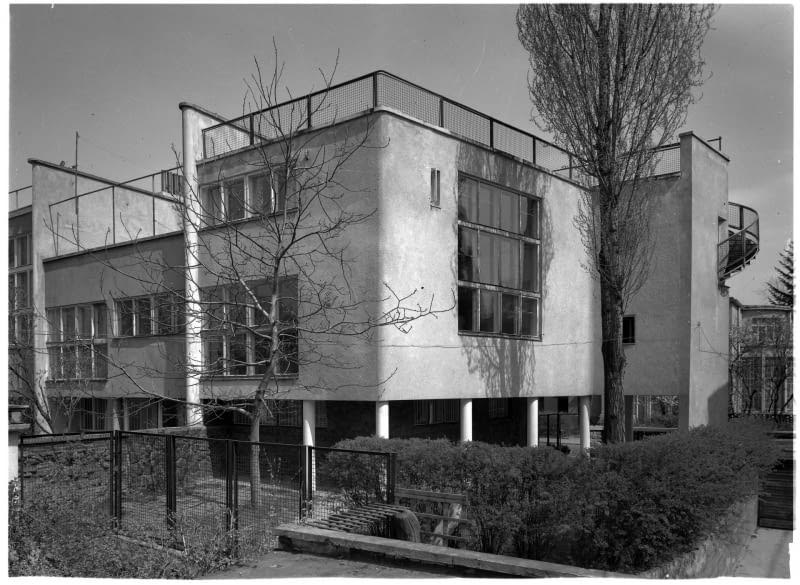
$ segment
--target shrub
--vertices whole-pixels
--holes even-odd
[[[675,432],[630,443],[602,446],[592,450],[591,457],[569,457],[553,449],[508,447],[478,443],[453,444],[445,440],[359,438],[339,443],[337,447],[397,452],[398,484],[412,488],[463,493],[478,533],[473,547],[483,551],[613,571],[640,572],[656,567],[691,549],[715,529],[722,516],[735,504],[757,494],[757,476],[775,466],[781,451],[767,433],[767,426],[751,421],[737,421],[721,426],[697,428],[687,432]],[[366,484],[368,472],[362,468],[345,466],[340,475],[351,486]]]

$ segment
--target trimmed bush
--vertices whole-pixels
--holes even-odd
[[[470,515],[478,529],[473,548],[483,551],[612,571],[639,572],[654,568],[689,550],[715,530],[720,518],[734,505],[756,494],[758,474],[773,468],[781,453],[763,425],[744,420],[717,427],[700,427],[687,432],[675,432],[627,444],[602,446],[591,451],[591,457],[570,457],[550,448],[505,447],[475,442],[458,444],[443,440],[356,438],[335,445],[342,448],[397,452],[399,485],[417,489],[464,493]],[[350,490],[368,490],[375,480],[374,471],[339,461],[338,473],[343,486]]]

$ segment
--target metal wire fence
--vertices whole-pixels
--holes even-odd
[[[279,525],[307,519],[323,519],[332,514],[359,504],[348,481],[350,469],[343,471],[336,466],[354,462],[362,464],[361,471],[372,470],[375,481],[371,486],[374,495],[388,502],[394,497],[394,478],[391,455],[386,453],[361,452],[271,443],[260,443],[160,433],[114,431],[94,434],[22,437],[20,454],[23,501],[33,502],[38,498],[51,498],[58,492],[66,491],[97,502],[108,514],[109,524],[120,534],[133,539],[181,550],[192,544],[227,541],[237,554],[275,544],[271,529]]]

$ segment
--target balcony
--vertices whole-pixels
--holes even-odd
[[[759,219],[756,211],[748,207],[730,202],[728,206],[728,237],[718,245],[718,276],[721,283],[735,273],[745,268],[759,251]]]

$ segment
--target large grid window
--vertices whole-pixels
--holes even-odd
[[[204,360],[204,374],[209,377],[218,376],[257,376],[266,374],[272,362],[272,337],[273,327],[269,320],[273,289],[269,281],[260,281],[248,284],[257,302],[245,288],[237,285],[219,286],[201,290],[201,304],[203,315],[202,337]],[[279,330],[279,349],[274,371],[278,375],[290,376],[298,374],[297,289],[297,278],[287,278],[280,281],[278,295],[277,326]]]
[[[265,426],[284,426],[299,427],[302,423],[302,401],[288,400],[267,400],[266,403],[267,408],[260,418],[260,425]],[[324,401],[315,401],[315,424],[316,428],[327,428],[328,424],[327,409],[327,403]],[[250,419],[245,415],[238,412],[234,412],[233,419],[233,424],[250,425]]]
[[[185,301],[181,296],[167,293],[120,299],[115,302],[116,314],[116,335],[120,337],[179,334],[184,332],[185,324]]]
[[[458,320],[460,332],[479,333],[537,338],[541,337],[540,204],[539,199],[496,186],[462,174],[459,178],[458,231]]]
[[[31,242],[30,233],[9,238],[8,304],[9,309],[8,332],[10,345],[32,346],[33,303],[32,295]]]
[[[95,303],[51,308],[46,309],[49,333],[47,342],[49,361],[48,376],[50,380],[102,379],[107,379],[107,340],[108,334],[107,311],[105,303]]]
[[[211,226],[230,221],[273,214],[296,207],[296,198],[299,191],[298,183],[293,172],[287,173],[286,168],[275,168],[272,173],[264,172],[256,173],[211,183],[200,188],[201,196],[200,200],[205,224]]]

